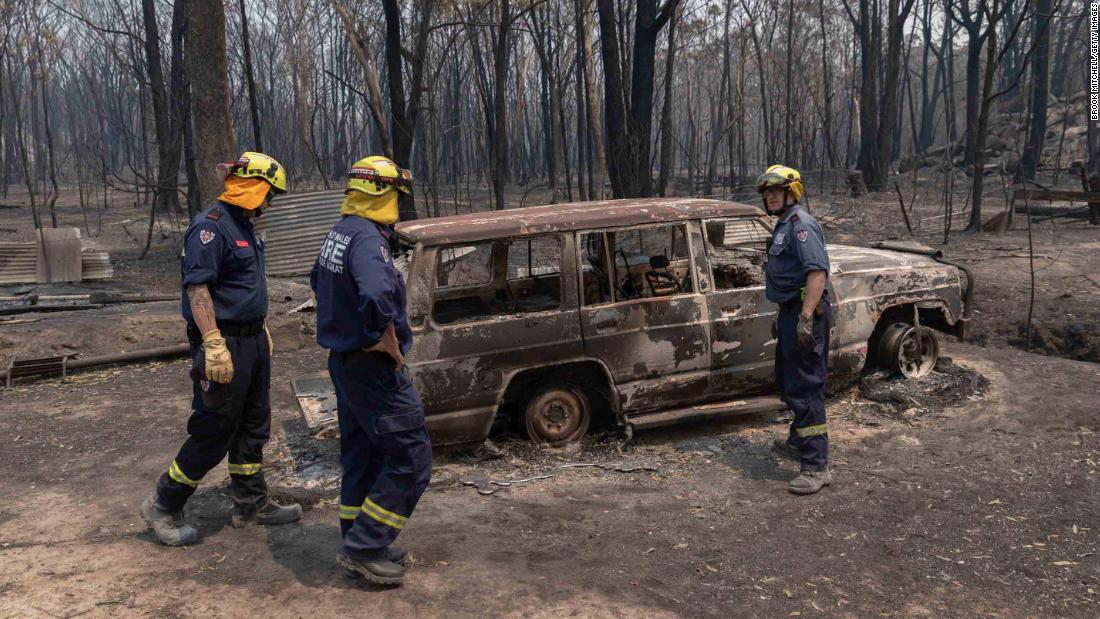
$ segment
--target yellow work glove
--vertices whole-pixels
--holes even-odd
[[[225,384],[230,383],[233,377],[234,371],[232,359],[224,338],[218,329],[214,329],[203,335],[203,347],[205,355],[205,373],[207,378],[213,382]]]

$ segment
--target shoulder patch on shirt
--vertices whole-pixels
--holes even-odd
[[[215,232],[209,229],[203,229],[199,231],[199,239],[202,245],[206,245],[213,241],[216,236]]]
[[[219,210],[214,210],[207,213],[207,218],[213,220],[217,221],[223,216],[223,212]]]
[[[380,244],[379,247],[380,256],[384,262],[390,262],[390,253],[388,247],[384,244]]]
[[[241,248],[245,248],[249,247],[249,242],[246,240],[236,240],[236,246]]]
[[[800,219],[798,214],[793,214],[788,221],[788,223],[793,224],[799,222]]]
[[[802,230],[797,232],[797,237],[800,242],[805,243],[807,240],[809,234],[807,230]]]

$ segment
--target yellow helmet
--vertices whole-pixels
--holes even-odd
[[[349,172],[346,193],[357,191],[370,196],[381,196],[395,188],[403,193],[407,194],[411,192],[413,181],[411,171],[399,167],[391,160],[383,156],[370,156],[355,162]]]
[[[757,186],[758,192],[763,193],[768,187],[785,187],[791,190],[796,202],[800,202],[804,193],[804,188],[801,181],[800,173],[795,169],[782,165],[777,164],[768,167],[765,172],[758,177],[757,182]]]
[[[243,154],[238,161],[227,165],[228,174],[242,178],[259,178],[268,181],[275,193],[285,193],[287,189],[285,170],[281,164],[273,158],[262,153],[249,151]]]

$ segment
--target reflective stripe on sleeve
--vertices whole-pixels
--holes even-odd
[[[230,463],[228,466],[228,472],[232,475],[254,475],[260,471],[261,467],[261,463],[256,463],[236,464]]]
[[[361,508],[357,506],[339,505],[339,515],[340,519],[350,520],[354,520],[358,515],[361,510]]]
[[[827,434],[827,424],[820,424],[794,429],[800,438],[807,438]]]
[[[398,515],[383,508],[367,498],[362,506],[361,510],[370,517],[382,523],[399,530],[403,528],[408,518]]]
[[[194,480],[185,475],[180,468],[177,462],[174,460],[170,466],[168,474],[171,479],[179,483],[193,487],[197,487],[199,480]]]

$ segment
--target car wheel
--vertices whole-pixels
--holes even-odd
[[[932,330],[922,326],[915,326],[905,323],[900,322],[889,325],[883,332],[876,352],[880,364],[910,379],[924,377],[932,371],[938,359],[939,349],[938,340]]]
[[[578,440],[587,432],[591,417],[589,401],[582,388],[566,383],[554,383],[541,388],[529,399],[525,408],[524,423],[529,438],[535,442],[557,446]]]

